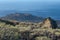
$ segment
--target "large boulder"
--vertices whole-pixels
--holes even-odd
[[[41,24],[41,27],[44,28],[53,28],[54,29],[58,27],[56,21],[54,20],[50,17],[46,18]]]

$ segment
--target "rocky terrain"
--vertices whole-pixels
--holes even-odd
[[[43,20],[43,21],[35,23],[36,22],[21,22],[14,20],[10,20],[0,19],[0,40],[60,40],[60,28],[59,30],[56,22],[55,20],[54,20],[50,17],[46,18]]]
[[[0,18],[1,19],[8,20],[12,20],[22,22],[36,22],[34,23],[39,22],[40,22],[44,20],[46,18],[36,16],[31,14],[25,13],[12,13],[14,14],[9,14],[5,16]],[[60,29],[60,20],[56,20],[58,26]]]

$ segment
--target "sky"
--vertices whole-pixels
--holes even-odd
[[[27,2],[35,2],[35,1],[37,2],[42,1],[46,1],[46,2],[50,1],[48,2],[53,1],[60,1],[60,0],[0,0],[0,2],[20,2],[18,1]]]
[[[60,3],[60,0],[0,0],[0,10],[4,10],[2,9],[6,10],[10,10],[8,9],[15,10],[20,10],[18,9],[25,10],[34,10],[32,9],[36,10],[35,9],[40,9],[44,8],[45,4],[46,6],[49,5],[47,6],[58,3],[59,1]],[[36,8],[36,7],[37,7],[38,8]],[[39,7],[40,7],[41,8],[39,8]]]

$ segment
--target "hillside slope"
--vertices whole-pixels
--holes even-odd
[[[10,20],[15,20],[20,21],[23,22],[21,21],[30,22],[39,22],[43,20],[43,18],[42,17],[38,17],[30,14],[24,14],[20,13],[16,13],[14,14],[10,14],[6,16],[1,18],[1,19]]]

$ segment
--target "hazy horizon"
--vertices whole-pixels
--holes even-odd
[[[60,0],[0,0],[0,16],[3,16],[11,13],[12,12],[24,12],[22,13],[26,12],[24,13],[30,13],[34,15],[45,17],[46,17],[50,16],[55,19],[60,19]]]

